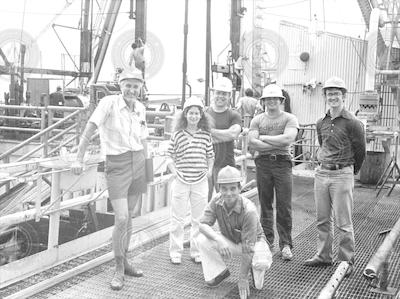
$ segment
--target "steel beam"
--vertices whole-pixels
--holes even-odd
[[[145,44],[146,42],[147,22],[147,0],[136,0],[135,17],[135,41],[138,41],[140,38]]]

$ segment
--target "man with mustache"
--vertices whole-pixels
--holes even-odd
[[[365,158],[366,152],[365,130],[363,124],[351,113],[345,108],[345,101],[347,97],[347,88],[343,79],[336,77],[331,77],[324,82],[323,95],[329,109],[323,117],[317,121],[316,128],[320,148],[318,152],[318,160],[320,164],[315,173],[314,189],[317,217],[317,225],[318,237],[316,254],[311,258],[305,261],[305,266],[322,266],[333,265],[333,238],[334,234],[333,225],[334,222],[339,232],[339,244],[337,257],[338,261],[346,261],[350,264],[345,275],[350,275],[353,269],[355,254],[355,247],[354,232],[352,220],[354,180],[354,174],[358,173]]]
[[[134,268],[127,260],[127,255],[132,229],[132,217],[135,206],[142,193],[146,192],[145,167],[145,158],[146,140],[148,133],[145,118],[145,107],[137,100],[143,85],[142,73],[137,72],[123,72],[118,79],[122,94],[118,95],[112,95],[102,98],[89,120],[82,135],[78,149],[77,160],[72,166],[72,172],[79,175],[83,169],[83,158],[90,139],[94,134],[96,129],[99,130],[102,149],[106,156],[106,176],[109,198],[115,214],[115,221],[112,242],[116,266],[115,273],[111,281],[111,289],[116,290],[122,289],[124,282],[124,274],[136,277],[144,276],[142,271]]]
[[[200,252],[204,277],[207,286],[211,288],[215,288],[225,279],[230,276],[230,272],[226,266],[225,261],[235,255],[241,255],[241,260],[238,285],[240,298],[243,299],[250,297],[250,291],[248,279],[249,272],[251,273],[255,288],[262,289],[266,270],[269,269],[272,263],[272,255],[260,224],[259,217],[254,203],[240,194],[240,183],[242,179],[240,171],[234,167],[226,166],[219,171],[217,179],[220,191],[210,202],[204,212],[200,222],[200,234],[197,238],[197,244]],[[220,232],[215,231],[212,227],[217,221]]]
[[[250,147],[257,151],[255,160],[256,168],[257,185],[261,210],[261,222],[266,238],[271,245],[274,244],[274,218],[273,203],[275,199],[276,211],[276,225],[279,238],[279,245],[282,259],[287,261],[292,259],[293,255],[291,250],[293,246],[291,234],[292,230],[292,167],[290,150],[290,146],[295,140],[299,126],[297,118],[294,115],[281,110],[280,106],[284,100],[281,87],[275,84],[270,84],[264,88],[260,101],[264,112],[254,117],[250,125],[249,140]]]

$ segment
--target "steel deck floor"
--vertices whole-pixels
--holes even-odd
[[[145,276],[141,278],[126,278],[123,290],[119,291],[112,291],[109,287],[109,281],[113,274],[114,264],[109,262],[36,295],[34,298],[239,298],[236,281],[238,276],[240,258],[235,258],[227,264],[231,272],[231,276],[227,279],[216,289],[208,289],[204,284],[201,266],[195,264],[190,261],[188,249],[185,250],[182,265],[173,265],[169,262],[168,245],[168,237],[163,237],[154,242],[129,254],[134,263],[144,270]],[[303,266],[303,262],[314,254],[316,245],[315,210],[313,198],[313,179],[296,177],[293,199],[293,215],[294,259],[289,262],[285,262],[280,259],[279,253],[275,253],[271,269],[267,272],[263,290],[259,291],[251,287],[251,298],[316,298],[321,290],[335,271],[336,267],[311,268]],[[384,238],[379,232],[391,228],[400,217],[400,191],[396,188],[390,197],[375,198],[375,192],[371,189],[358,186],[355,190],[354,223],[357,251],[355,269],[354,273],[343,281],[337,293],[337,298],[385,298],[369,291],[368,281],[361,275],[370,258],[380,245]],[[398,288],[400,284],[400,242],[398,242],[390,260],[390,267],[389,286]],[[335,237],[335,249],[338,244]]]

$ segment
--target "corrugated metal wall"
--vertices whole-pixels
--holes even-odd
[[[289,59],[286,68],[282,73],[278,74],[278,82],[289,92],[291,99],[292,112],[298,117],[300,124],[306,124],[315,123],[318,118],[322,117],[327,108],[324,101],[321,90],[323,82],[328,78],[334,75],[344,79],[348,87],[348,94],[345,105],[350,111],[355,111],[358,109],[359,95],[364,89],[365,67],[366,44],[363,40],[327,33],[323,33],[313,34],[309,33],[307,28],[287,22],[281,22],[280,27],[279,34],[286,42],[289,49]],[[318,84],[315,89],[303,91],[303,84],[314,78]],[[302,52],[307,52],[311,55],[309,61],[305,63],[298,58]]]

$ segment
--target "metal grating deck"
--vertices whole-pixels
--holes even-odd
[[[109,280],[113,273],[114,264],[110,262],[75,277],[33,297],[36,298],[239,298],[236,284],[239,268],[239,258],[235,258],[228,265],[232,275],[222,283],[220,287],[211,290],[205,287],[200,264],[196,265],[190,261],[188,249],[184,253],[182,265],[173,265],[169,263],[168,244],[168,238],[164,237],[130,253],[132,260],[144,270],[145,278],[127,278],[124,289],[118,292],[112,291],[109,287]],[[294,259],[290,262],[283,262],[280,258],[279,254],[275,254],[272,267],[267,273],[263,290],[251,289],[252,298],[316,298],[337,267],[315,268],[303,267],[303,261],[314,254],[316,245],[315,212],[313,197],[312,179],[295,178],[295,186],[293,202],[294,223],[293,227],[294,247]],[[369,291],[368,283],[362,275],[363,270],[372,255],[383,241],[384,237],[379,235],[380,231],[391,228],[400,216],[400,207],[399,190],[395,190],[391,197],[387,198],[376,199],[372,189],[358,187],[355,191],[355,202],[354,223],[357,249],[355,271],[350,277],[344,280],[337,294],[337,298],[385,298]],[[398,288],[400,284],[400,245],[398,242],[390,261],[390,267],[389,286]]]
[[[383,241],[385,236],[380,236],[379,232],[392,227],[400,217],[400,200],[398,194],[393,194],[390,198],[385,197],[378,201],[374,193],[367,189],[358,189],[356,193],[355,210],[353,218],[355,230],[356,246],[356,259],[355,270],[351,276],[343,281],[337,293],[335,298],[387,298],[370,292],[367,280],[362,275],[363,271],[369,260]],[[253,298],[316,298],[335,271],[337,267],[307,267],[303,265],[303,261],[313,256],[315,251],[317,232],[314,223],[294,239],[294,260],[290,262],[284,262],[275,254],[273,265],[267,274],[263,291],[252,290]],[[400,264],[400,245],[399,241],[391,256],[390,267],[389,286],[400,288],[400,276],[399,272]],[[239,298],[237,290],[232,290],[225,298]]]

